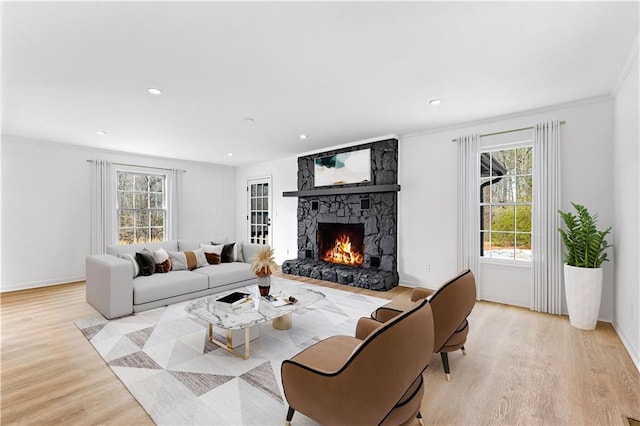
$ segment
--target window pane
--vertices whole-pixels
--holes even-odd
[[[480,207],[481,211],[481,218],[480,229],[483,230],[490,230],[491,228],[490,216],[491,212],[491,207],[489,206],[482,206]]]
[[[527,233],[517,233],[516,236],[516,250],[525,250],[530,251],[531,249],[531,234]],[[530,252],[528,255],[530,256]]]
[[[531,206],[516,206],[516,223],[515,230],[522,232],[531,232],[532,208]]]
[[[164,229],[161,227],[152,227],[151,230],[151,242],[160,242],[164,241]]]
[[[485,202],[486,203],[491,202],[491,192],[490,179],[481,179],[480,184],[481,182],[481,202]]]
[[[262,184],[258,184],[257,187],[257,196],[260,197],[263,195],[263,186]]]
[[[136,210],[135,213],[135,226],[138,227],[148,227],[150,223],[149,222],[149,211],[147,210]]]
[[[151,211],[150,214],[150,222],[151,226],[164,226],[164,211]]]
[[[118,192],[118,207],[122,209],[126,209],[133,208],[133,193],[129,192]]]
[[[512,250],[515,243],[515,236],[513,232],[491,232],[491,241],[492,249],[494,252],[497,250],[501,252],[508,250]],[[499,254],[502,256],[502,253]]]
[[[134,237],[134,230],[129,228],[130,229],[121,229],[119,233],[119,240],[118,244],[132,244],[135,242]]]
[[[264,198],[263,199],[263,210],[268,210],[268,198],[266,197]]]
[[[163,191],[163,178],[162,176],[158,176],[150,175],[149,178],[150,190],[151,192],[155,192],[162,193]]]
[[[256,198],[256,210],[262,210],[262,198],[258,198],[257,200]]]
[[[132,174],[119,172],[117,177],[118,179],[118,190],[126,190],[131,191],[133,188],[133,178]]]
[[[517,174],[532,174],[532,161],[533,157],[532,152],[532,147],[517,148],[516,161],[516,168]]]
[[[516,179],[516,189],[517,187],[516,194],[517,194],[516,201],[519,202],[532,202],[532,176],[518,176]]]
[[[251,222],[252,224],[256,224],[257,222],[257,214],[254,212],[252,212],[251,215]]]
[[[515,152],[514,148],[509,150],[505,150],[497,151],[492,152],[492,176],[499,176],[505,174],[513,174],[515,170]]]
[[[491,201],[493,203],[509,203],[514,202],[514,192],[513,179],[515,178],[509,177],[502,177],[499,182],[491,184],[491,194],[492,192]]]
[[[134,189],[135,191],[146,192],[149,190],[148,181],[148,176],[144,175],[135,175],[135,182]]]
[[[134,208],[139,209],[143,208],[145,209],[149,207],[148,200],[149,193],[136,193],[134,197],[135,205],[134,203]]]
[[[515,206],[491,206],[491,231],[498,231],[513,232],[515,228]]]
[[[126,211],[119,211],[119,224],[120,228],[130,228],[134,226],[134,215],[133,211],[129,210],[124,210]]]
[[[481,242],[483,250],[482,256],[490,257],[491,250],[490,237],[490,233],[488,232],[481,232]]]
[[[256,195],[256,186],[257,185],[254,184],[250,185],[250,187],[251,197],[255,197]]]
[[[162,208],[163,206],[163,194],[161,193],[150,193],[149,196],[150,208]]]
[[[149,228],[136,228],[135,232],[136,236],[136,243],[142,243],[149,242]]]
[[[253,198],[251,200],[251,210],[256,210],[256,204],[257,206],[256,200],[257,199]]]

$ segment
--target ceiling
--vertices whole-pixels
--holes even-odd
[[[232,165],[252,164],[387,134],[406,134],[593,97],[611,94],[638,31],[638,2],[587,2],[225,2],[3,2],[2,9],[2,134],[144,154]],[[151,87],[161,88],[164,94],[155,97],[146,91]],[[433,97],[443,100],[439,107],[428,104]]]

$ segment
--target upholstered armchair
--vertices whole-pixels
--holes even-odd
[[[411,295],[411,302],[405,303],[399,303],[393,302],[378,309],[372,315],[373,319],[384,322],[393,318],[419,301],[427,298],[432,308],[434,325],[434,342],[433,353],[440,353],[447,380],[451,380],[448,358],[448,353],[460,349],[465,356],[466,354],[464,346],[469,330],[467,318],[474,306],[476,298],[476,285],[474,276],[470,270],[466,270],[444,284],[432,294],[430,290],[422,288],[415,288]]]
[[[355,336],[333,336],[321,341],[282,363],[281,371],[283,388],[289,407],[286,420],[288,425],[296,410],[323,424],[348,425],[400,425],[417,419],[422,424],[420,409],[424,388],[422,374],[430,361],[434,335],[431,306],[424,300],[411,309],[382,324],[369,318],[361,318],[357,324]]]

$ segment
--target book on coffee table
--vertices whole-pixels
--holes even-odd
[[[250,293],[235,292],[215,300],[218,302],[230,304],[234,306],[242,303],[248,298],[249,294]]]

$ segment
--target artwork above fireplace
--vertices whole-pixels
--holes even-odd
[[[362,266],[364,262],[364,224],[318,223],[317,234],[318,259],[326,262],[344,265],[355,266]]]

